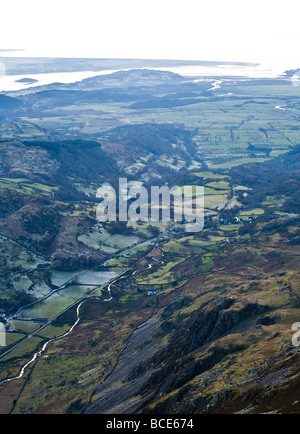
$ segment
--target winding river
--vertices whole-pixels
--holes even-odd
[[[49,344],[65,337],[69,335],[74,329],[80,321],[80,309],[83,304],[91,299],[96,299],[100,300],[100,297],[95,296],[91,295],[86,297],[81,301],[77,307],[76,312],[76,320],[69,330],[63,334],[57,337],[48,340],[38,352],[34,353],[33,357],[27,362],[23,366],[20,371],[19,375],[17,376],[0,381],[0,384],[6,383],[15,380],[22,378],[24,376],[26,368],[36,361],[36,359],[44,353]],[[126,277],[121,275],[125,273],[129,270],[125,270],[116,277],[111,280],[108,285],[108,291],[111,295],[111,290],[110,288],[111,284],[124,277]],[[45,328],[53,322],[55,318],[50,319],[43,327],[39,328],[35,333],[29,334],[25,340],[30,338]],[[69,310],[73,305],[78,303],[77,300],[74,304],[68,307],[65,311]],[[93,292],[94,292],[100,288],[98,286]],[[112,301],[112,297],[108,300],[103,301]],[[16,347],[13,347],[9,352],[13,350]],[[61,315],[64,311],[63,311],[58,314]],[[5,353],[0,356],[3,357],[6,353]]]
[[[93,292],[89,295],[80,300],[78,300],[59,313],[56,317],[52,318],[43,326],[34,332],[30,334],[22,341],[0,356],[0,359],[7,354],[14,350],[19,344],[24,342],[24,340],[29,339],[50,325],[56,318],[79,302],[76,311],[76,320],[67,332],[57,337],[48,340],[39,351],[35,352],[31,359],[22,366],[19,375],[0,381],[0,385],[6,383],[19,379],[23,377],[27,368],[33,363],[44,353],[48,346],[50,344],[69,335],[74,329],[80,321],[80,308],[85,302],[93,298],[100,300],[100,297],[92,295],[96,291],[107,286],[107,290],[109,294],[109,298],[104,300],[105,302],[109,302],[113,300],[113,296],[111,290],[111,286],[118,280],[125,278],[124,274],[131,270],[135,266],[131,266],[104,283],[102,286],[97,286]],[[70,281],[78,278],[78,277],[90,272],[91,270],[79,273],[79,274],[63,284],[61,287],[52,291],[47,295],[41,299],[35,302],[20,308],[9,320],[11,320],[19,314],[24,309],[33,305],[41,302],[48,298],[55,293],[65,288]],[[166,231],[165,231],[154,239],[147,241],[147,244],[151,242],[154,246],[154,241],[158,241],[163,235]],[[122,255],[133,249],[131,247],[122,253]],[[164,261],[160,261],[154,258],[151,258],[155,261],[164,264]],[[151,269],[153,264],[148,264],[148,269]],[[163,252],[158,248],[163,257],[164,256]],[[116,253],[115,257],[119,257],[121,255]],[[138,270],[136,270],[132,272],[133,276]],[[160,244],[157,242],[156,247]],[[144,244],[144,242],[139,244]]]

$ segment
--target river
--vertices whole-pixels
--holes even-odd
[[[104,71],[80,71],[72,72],[50,73],[38,74],[16,75],[0,75],[0,92],[9,91],[17,91],[22,90],[33,87],[53,84],[54,83],[63,83],[68,84],[77,82],[89,78],[96,76],[110,74],[118,70],[106,70]],[[38,80],[33,83],[26,84],[26,82],[18,82],[23,79],[27,79]]]
[[[31,365],[37,358],[43,354],[50,343],[63,338],[69,335],[80,321],[80,308],[85,302],[91,299],[99,299],[101,298],[92,294],[102,288],[107,287],[109,298],[104,300],[104,302],[109,302],[113,300],[113,297],[111,289],[112,284],[121,279],[125,278],[124,274],[133,269],[134,265],[119,273],[114,273],[105,271],[103,272],[94,272],[93,270],[88,270],[84,272],[80,272],[77,276],[73,276],[72,280],[78,278],[82,279],[86,276],[88,278],[93,278],[101,282],[90,295],[85,295],[80,299],[76,300],[73,304],[68,306],[63,310],[56,314],[55,317],[51,318],[39,329],[27,335],[27,337],[6,352],[0,355],[0,359],[12,351],[20,344],[34,336],[47,327],[59,316],[64,312],[68,310],[75,305],[78,304],[76,312],[76,320],[69,330],[60,336],[48,340],[39,351],[35,352],[30,360],[24,364],[17,376],[5,379],[0,381],[0,385],[6,383],[22,378],[24,375],[27,367]],[[63,283],[62,287],[53,291],[45,297],[30,305],[24,306],[17,311],[12,317],[8,318],[9,321],[18,315],[25,309],[29,307],[35,306],[41,303],[65,288],[66,284],[70,281]],[[161,234],[154,238],[145,242],[140,243],[141,245],[147,243],[155,245],[157,249],[160,240],[164,241],[164,234],[170,229],[165,229]],[[121,254],[126,254],[132,250],[132,246],[125,251]],[[120,253],[118,253],[109,259],[120,257]],[[164,263],[164,261],[159,261],[153,257],[152,260]],[[148,264],[148,269],[152,268],[152,264]],[[132,272],[133,276],[138,270]],[[96,273],[97,276],[92,275],[91,273]],[[164,256],[163,252],[161,251],[162,256]]]
[[[240,65],[231,64],[209,65],[191,65],[168,67],[164,67],[133,68],[136,69],[143,69],[162,70],[172,72],[184,76],[182,77],[206,80],[212,77],[238,77],[246,79],[249,78],[273,78],[277,77],[285,71],[288,67],[270,65],[265,63],[249,65],[251,64]],[[118,69],[112,70],[110,69],[98,71],[82,71],[46,73],[40,74],[14,75],[8,75],[4,73],[5,68],[1,71],[0,69],[0,92],[17,91],[33,87],[47,85],[55,83],[74,83],[84,79],[102,75],[112,74],[114,72],[131,70],[129,69]],[[24,79],[38,80],[34,83],[18,82]]]

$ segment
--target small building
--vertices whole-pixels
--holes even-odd
[[[243,223],[243,219],[239,217],[235,217],[235,219],[234,219],[236,223]]]

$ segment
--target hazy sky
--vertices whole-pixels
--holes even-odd
[[[299,0],[287,0],[283,1],[271,0],[183,0],[6,0],[2,0],[1,8],[0,49],[21,48],[28,49],[27,55],[82,57],[162,58],[206,60],[234,60],[247,61],[267,59],[282,61],[292,61],[300,66],[299,46],[300,36],[299,15],[300,9]]]

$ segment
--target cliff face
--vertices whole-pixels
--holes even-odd
[[[206,313],[202,308],[193,314],[193,318],[180,325],[173,333],[168,345],[162,335],[165,324],[158,315],[150,320],[133,334],[115,370],[94,392],[91,404],[86,408],[86,413],[150,413],[163,414],[174,413],[247,412],[282,411],[292,404],[295,412],[299,410],[295,391],[299,373],[299,357],[296,351],[287,343],[282,342],[281,350],[277,351],[280,333],[261,326],[260,322],[269,323],[280,322],[280,314],[270,321],[270,316],[264,313],[270,309],[267,305],[248,304],[238,309],[230,308],[231,300],[221,300]],[[295,390],[284,403],[282,396],[287,394],[286,390]],[[212,331],[212,324],[220,325]]]
[[[216,276],[212,274],[205,277],[205,285],[200,285],[196,277],[186,284],[171,302],[132,334],[116,366],[104,381],[95,389],[90,403],[85,412],[90,413],[154,413],[158,414],[227,413],[300,412],[296,389],[300,379],[299,354],[291,342],[291,327],[297,317],[296,312],[299,304],[300,272],[288,263],[283,263],[279,268],[266,261],[254,274],[233,268],[230,275],[218,272],[218,283],[222,282],[216,292]],[[289,256],[289,262],[297,258]],[[232,253],[236,247],[231,247]]]
[[[199,262],[197,256],[176,267],[176,276],[186,278],[187,282],[178,289],[158,298],[156,313],[142,328],[136,330],[129,339],[117,364],[108,377],[97,386],[89,404],[86,409],[86,413],[151,413],[155,414],[232,413],[300,413],[300,403],[298,394],[300,383],[300,364],[299,351],[292,343],[292,325],[299,320],[300,283],[299,260],[299,217],[271,213],[270,209],[261,218],[251,224],[251,235],[242,236],[237,242],[221,247],[215,256],[210,271],[199,270]],[[264,201],[266,196],[284,184],[287,192],[289,187],[287,168],[293,169],[293,181],[298,185],[299,151],[290,154],[271,163],[251,167],[252,171],[237,167],[233,172],[243,185],[251,185],[255,176],[267,177],[264,190],[259,189],[259,200]],[[256,190],[243,201],[259,203]],[[149,336],[146,330],[152,330]]]

